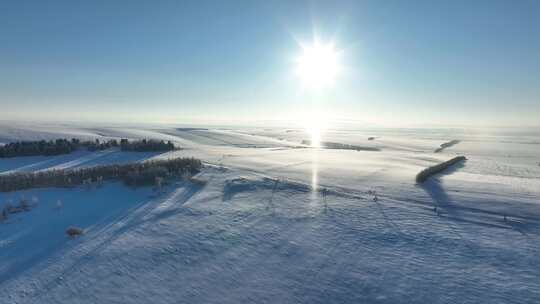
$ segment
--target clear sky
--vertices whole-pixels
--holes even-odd
[[[540,1],[320,1],[117,1],[48,1],[0,0],[0,119],[41,120],[125,121],[196,123],[292,120],[314,113],[323,113],[332,119],[347,120],[373,124],[427,124],[540,125]],[[319,90],[304,89],[294,72],[296,59],[302,51],[300,44],[310,44],[316,37],[323,43],[332,43],[340,53],[341,70],[332,87]]]

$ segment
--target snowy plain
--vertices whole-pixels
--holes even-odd
[[[98,126],[1,124],[0,142],[78,137],[83,139],[144,138],[171,140],[183,150],[159,154],[115,151],[79,152],[51,157],[24,157],[0,159],[0,173],[71,168],[184,156],[195,157],[204,161],[205,167],[197,176],[204,184],[181,181],[172,182],[159,193],[148,187],[134,189],[117,182],[90,189],[79,187],[69,189],[47,188],[0,194],[0,206],[21,196],[38,198],[37,205],[30,211],[15,215],[0,224],[0,303],[420,303],[540,303],[540,131],[534,130],[500,129],[394,129],[372,128],[328,129],[321,134],[322,141],[380,149],[380,151],[361,151],[307,147],[300,143],[313,135],[300,128],[209,127],[205,128],[162,126]],[[465,155],[469,160],[419,185],[415,184],[415,175],[422,169],[458,155]],[[85,234],[73,240],[65,236],[64,229],[73,225],[85,228]],[[452,140],[461,142],[434,154],[440,145]],[[63,208],[55,208],[59,199]]]

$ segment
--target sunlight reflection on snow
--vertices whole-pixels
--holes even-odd
[[[312,165],[312,171],[311,186],[312,190],[311,203],[313,204],[315,203],[317,199],[318,179],[318,166],[319,164],[318,149],[312,149],[312,162],[311,167]]]

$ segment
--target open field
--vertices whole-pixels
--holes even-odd
[[[22,197],[36,199],[30,211],[14,214],[0,224],[0,303],[247,303],[532,303],[540,301],[540,158],[540,133],[492,130],[462,131],[458,130],[384,129],[328,130],[321,135],[322,140],[346,146],[371,147],[373,151],[357,151],[345,149],[297,148],[311,134],[290,128],[94,127],[47,125],[37,127],[7,126],[0,127],[0,142],[79,137],[88,139],[149,138],[173,142],[184,149],[170,152],[78,151],[67,155],[18,157],[0,160],[0,173],[77,168],[184,157],[197,157],[205,164],[194,180],[176,180],[157,190],[150,187],[128,187],[118,182],[106,182],[96,187],[46,188],[0,193],[0,207],[10,201],[14,204]],[[434,175],[419,186],[415,180],[417,172],[458,155],[467,155],[467,161],[457,168]],[[84,234],[75,238],[66,237],[65,230],[71,226],[83,227]],[[460,138],[460,143],[437,153],[434,149],[453,138]]]

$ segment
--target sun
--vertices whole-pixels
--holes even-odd
[[[311,45],[302,45],[302,54],[297,59],[296,74],[300,79],[304,87],[315,89],[330,87],[334,85],[340,69],[339,60],[339,53],[331,43],[327,44],[321,44],[320,42],[316,42]]]

